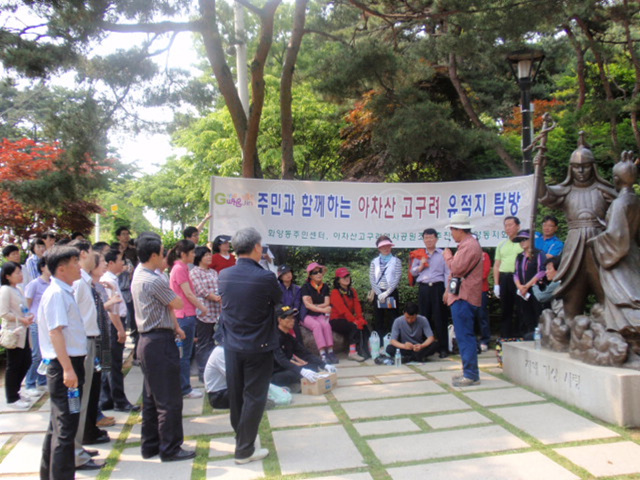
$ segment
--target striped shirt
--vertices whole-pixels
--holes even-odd
[[[400,259],[394,256],[386,263],[383,266],[380,255],[371,262],[370,266],[369,275],[371,287],[377,296],[386,291],[390,293],[396,289],[400,281],[402,274],[402,265]]]
[[[174,324],[170,314],[170,309],[168,306],[177,296],[163,279],[153,271],[146,268],[139,264],[134,273],[131,288],[134,303],[135,317],[137,326],[140,333],[145,333],[155,329],[174,329]]]

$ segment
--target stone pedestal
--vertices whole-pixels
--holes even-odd
[[[505,375],[518,384],[529,386],[588,412],[601,420],[626,427],[640,427],[640,371],[618,368],[589,365],[570,358],[567,353],[560,353],[547,350],[535,350],[533,342],[506,342],[502,344],[504,371]]]

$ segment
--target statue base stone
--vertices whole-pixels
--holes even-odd
[[[534,342],[504,342],[502,346],[504,374],[515,383],[528,386],[581,409],[604,421],[624,427],[640,427],[640,371],[620,368],[595,366],[570,358],[567,353],[560,353],[544,349],[535,351]]]

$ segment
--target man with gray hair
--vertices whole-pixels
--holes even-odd
[[[253,227],[238,230],[231,241],[238,258],[237,264],[220,272],[219,291],[222,298],[222,311],[220,322],[225,341],[224,349],[230,406],[230,420],[236,434],[235,463],[244,464],[265,458],[269,452],[266,448],[255,450],[255,441],[267,399],[269,383],[272,375],[274,351],[279,345],[274,308],[280,301],[282,294],[276,277],[259,265],[262,255],[261,236]]]

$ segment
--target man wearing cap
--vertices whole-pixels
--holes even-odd
[[[418,285],[418,303],[420,314],[427,318],[438,342],[440,353],[440,358],[448,357],[447,309],[442,300],[445,288],[445,282],[449,274],[442,250],[437,248],[438,234],[435,229],[428,228],[423,231],[422,237],[425,245],[424,254],[412,261],[410,272],[415,278]]]
[[[452,238],[458,243],[458,250],[454,256],[449,248],[444,250],[443,254],[450,271],[447,288],[444,295],[445,302],[449,305],[451,309],[454,327],[462,361],[463,375],[454,377],[452,381],[453,386],[462,387],[480,384],[477,354],[477,343],[474,330],[475,318],[482,301],[482,288],[483,256],[481,246],[471,233],[472,226],[468,214],[455,214],[451,219],[449,227],[451,231]],[[461,282],[458,289],[455,284]]]
[[[279,348],[274,351],[274,368],[271,383],[278,386],[290,388],[292,393],[299,393],[301,389],[300,379],[305,378],[311,382],[315,382],[318,378],[317,372],[322,370],[335,373],[336,369],[333,365],[325,363],[318,357],[310,353],[304,346],[300,340],[292,335],[293,327],[298,311],[294,308],[284,305],[279,305],[275,312],[278,322]]]
[[[515,336],[518,330],[516,321],[514,319],[517,292],[513,279],[513,275],[515,271],[515,262],[518,255],[522,252],[522,248],[519,243],[514,240],[520,228],[520,220],[514,216],[509,216],[504,219],[504,229],[508,238],[500,242],[496,249],[493,271],[495,285],[494,286],[494,293],[500,299],[502,319],[501,326],[501,337],[508,338]]]
[[[567,177],[560,185],[548,186],[541,181],[538,195],[542,204],[551,208],[560,209],[565,212],[568,228],[568,232],[562,257],[556,279],[562,282],[554,294],[558,297],[562,297],[566,322],[571,326],[574,316],[583,314],[588,293],[594,293],[599,303],[604,304],[604,293],[600,279],[599,270],[592,252],[587,246],[587,241],[604,231],[604,220],[608,207],[617,195],[612,185],[600,176],[595,166],[595,160],[591,151],[585,146],[584,139],[581,133],[578,147],[571,155]]]
[[[261,236],[253,227],[240,229],[234,236],[233,244],[238,257],[237,265],[222,270],[219,277],[219,287],[222,300],[221,328],[224,338],[226,373],[230,405],[230,420],[236,434],[235,459],[236,464],[244,464],[265,458],[270,451],[263,448],[256,450],[255,440],[266,403],[269,384],[273,369],[273,351],[278,348],[278,336],[274,316],[274,306],[280,302],[282,294],[275,275],[263,269],[258,263],[262,256]]]

